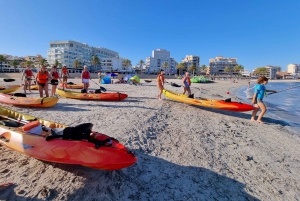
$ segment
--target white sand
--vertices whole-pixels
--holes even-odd
[[[134,152],[138,158],[138,162],[133,166],[117,171],[102,171],[79,166],[43,162],[0,146],[1,158],[0,183],[7,181],[15,181],[16,185],[0,192],[0,200],[135,200],[300,200],[300,156],[299,135],[289,132],[288,127],[285,123],[266,116],[265,120],[267,124],[261,124],[250,121],[251,112],[239,113],[206,109],[172,101],[165,98],[161,101],[157,99],[158,91],[155,82],[149,84],[142,81],[143,86],[133,86],[125,84],[101,85],[112,91],[127,93],[130,97],[120,102],[108,102],[84,101],[61,98],[55,107],[47,109],[38,109],[9,107],[15,110],[38,117],[74,126],[81,123],[90,122],[94,124],[94,130],[104,133],[116,138]],[[196,96],[219,99],[232,98],[239,101],[230,94],[225,93],[234,87],[247,86],[247,81],[234,84],[227,81],[218,81],[212,84],[192,84],[203,89],[201,95],[197,89],[192,89]],[[175,88],[167,84],[165,88],[180,92],[183,88]],[[38,92],[34,91],[32,96],[38,96]],[[95,84],[91,83],[94,89],[98,88]],[[180,80],[172,80],[179,84]],[[0,85],[6,84],[0,81]]]

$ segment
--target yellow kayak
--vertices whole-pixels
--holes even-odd
[[[217,100],[201,98],[197,99],[193,98],[190,98],[186,95],[181,94],[177,93],[164,89],[163,91],[164,95],[168,98],[176,101],[203,107],[212,108],[223,110],[233,111],[240,112],[250,111],[254,109],[255,108],[251,105],[244,103],[231,101],[231,99],[225,100]]]
[[[17,91],[20,87],[19,85],[10,85],[8,86],[0,86],[0,93],[9,93]]]

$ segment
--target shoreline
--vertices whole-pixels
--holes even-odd
[[[12,181],[16,184],[0,192],[0,200],[132,200],[229,200],[233,198],[240,200],[287,200],[291,198],[300,199],[299,183],[300,179],[299,170],[300,137],[290,132],[284,122],[266,116],[267,125],[250,121],[251,112],[241,113],[204,108],[189,105],[170,100],[163,96],[163,101],[157,99],[158,90],[155,81],[146,84],[141,78],[142,85],[115,84],[101,85],[109,91],[127,93],[129,98],[119,102],[88,101],[60,98],[56,106],[47,109],[23,108],[1,105],[26,114],[72,126],[88,122],[93,124],[93,130],[103,133],[115,138],[135,153],[138,158],[138,162],[132,166],[118,171],[101,171],[76,165],[60,164],[40,161],[4,147],[0,145],[2,171],[0,173],[0,183]],[[247,82],[231,83],[227,81],[216,81],[216,83],[198,84],[192,84],[192,92],[197,96],[213,99],[223,99],[230,98],[234,101],[239,101],[238,97],[226,93],[232,88],[247,86]],[[165,88],[182,94],[183,89],[166,84]],[[166,81],[181,84],[181,80],[173,79]],[[38,91],[33,91],[29,96],[34,97],[38,96]],[[91,89],[100,88],[91,81]],[[0,85],[8,84],[1,80]],[[79,80],[69,79],[75,83]],[[19,78],[15,83],[21,83]]]

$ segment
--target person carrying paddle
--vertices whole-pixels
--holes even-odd
[[[57,67],[55,66],[53,66],[51,71],[50,73],[52,77],[51,81],[50,82],[52,86],[51,95],[51,96],[55,96],[57,94],[55,94],[58,83],[58,79],[61,83],[62,82],[59,76],[59,73],[57,71]]]
[[[252,104],[253,104],[255,109],[254,109],[252,114],[251,121],[255,121],[255,117],[260,108],[261,110],[261,111],[256,121],[256,122],[260,123],[264,123],[261,120],[263,116],[267,110],[265,105],[262,100],[266,94],[266,92],[272,92],[277,93],[277,91],[275,90],[266,90],[266,88],[265,86],[268,82],[268,78],[265,77],[265,76],[261,76],[263,77],[258,78],[257,83],[258,83],[254,88],[254,95],[252,100]]]
[[[51,76],[46,69],[46,67],[44,66],[42,66],[39,72],[38,72],[36,77],[36,81],[38,84],[40,96],[42,99],[43,95],[43,89],[45,92],[46,97],[49,97],[48,88],[48,82],[51,78]]]
[[[189,76],[189,72],[186,72],[184,78],[183,76],[182,81],[184,89],[183,93],[184,95],[187,90],[189,96],[191,95],[191,91],[190,88],[191,82]]]
[[[159,89],[158,99],[161,100],[162,100],[161,96],[164,88],[165,77],[164,76],[165,72],[162,70],[161,70],[159,75],[158,75],[156,80],[158,89]]]
[[[35,78],[35,77],[30,67],[30,65],[27,65],[26,69],[23,71],[21,79],[22,81],[24,76],[25,76],[24,85],[24,92],[26,95],[26,90],[28,86],[30,88],[28,88],[31,93],[31,89],[30,89],[32,77],[33,77],[34,80]]]
[[[89,83],[90,78],[91,80],[90,76],[90,72],[88,71],[88,67],[85,65],[81,75],[82,83],[84,84],[83,89],[86,89],[84,90],[88,91]]]
[[[67,89],[67,81],[68,77],[70,77],[68,70],[66,66],[67,65],[64,65],[61,72],[61,76],[63,80],[62,87],[63,85],[63,91],[66,87]]]

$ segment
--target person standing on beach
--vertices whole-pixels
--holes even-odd
[[[51,81],[50,82],[52,86],[51,95],[51,96],[55,96],[57,94],[55,94],[58,83],[58,78],[60,81],[61,82],[62,82],[59,76],[59,73],[57,72],[57,68],[58,67],[54,66],[53,65],[52,70],[50,73],[52,77]]]
[[[32,76],[34,80],[35,78],[35,77],[30,67],[30,65],[27,65],[26,69],[24,70],[21,78],[22,81],[24,76],[25,76],[24,85],[24,92],[26,95],[26,91],[27,87],[29,87],[29,91],[31,92],[30,88],[31,84]]]
[[[183,76],[182,81],[184,89],[183,93],[184,95],[187,90],[189,96],[191,95],[191,91],[190,88],[191,82],[189,76],[189,72],[186,72],[184,78]]]
[[[255,117],[260,108],[261,110],[261,111],[256,121],[256,122],[260,123],[264,123],[261,120],[263,116],[266,112],[267,110],[265,104],[263,103],[263,99],[266,94],[266,92],[272,92],[277,93],[277,91],[275,90],[266,90],[266,88],[265,86],[268,82],[268,78],[264,77],[266,76],[261,76],[263,77],[258,78],[257,83],[259,83],[255,86],[254,91],[254,95],[252,100],[252,104],[254,104],[254,108],[255,108],[252,114],[251,121],[255,121]]]
[[[63,80],[62,87],[63,85],[63,91],[66,87],[67,89],[67,81],[68,77],[70,77],[67,67],[64,65],[61,72],[61,76]]]
[[[158,99],[161,100],[162,100],[161,96],[164,88],[164,84],[165,80],[164,73],[165,73],[162,69],[159,75],[158,75],[156,80],[158,89],[159,89]]]
[[[48,82],[51,78],[51,76],[46,69],[46,67],[44,66],[42,66],[39,72],[38,72],[36,77],[36,81],[38,84],[40,96],[42,99],[43,95],[43,89],[45,92],[46,97],[49,97],[48,88]]]
[[[88,67],[85,65],[81,75],[82,81],[82,82],[84,85],[83,89],[87,89],[85,90],[88,91],[90,76],[90,72],[88,71]]]

